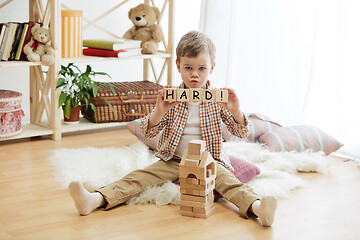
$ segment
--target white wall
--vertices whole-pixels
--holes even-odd
[[[201,0],[174,0],[175,6],[175,44],[174,49],[182,35],[191,30],[199,30],[199,25]],[[0,68],[0,89],[6,89],[18,91],[23,94],[23,107],[25,114],[24,120],[29,119],[29,74],[28,67],[18,67],[14,68]],[[109,81],[142,80],[142,61],[138,60],[130,60],[132,61],[102,62],[95,62],[89,63],[95,71],[103,71],[108,73],[113,78]],[[134,0],[128,2],[118,9],[110,14],[100,21],[101,26],[113,32],[118,36],[122,36],[128,28],[132,26],[131,21],[127,18],[127,13],[129,9],[143,2],[139,0]],[[61,2],[75,10],[83,10],[83,18],[94,19],[109,9],[123,1],[111,1],[79,0],[75,1],[69,0],[64,0]],[[0,10],[0,22],[8,22],[12,21],[23,22],[28,21],[28,14],[29,10],[27,5],[24,6],[24,1],[16,0]],[[84,31],[83,38],[101,37],[108,37],[93,27],[88,28],[90,29]],[[180,76],[174,68],[174,84],[180,84]],[[159,5],[163,2],[162,0],[156,0],[155,3]],[[164,32],[167,36],[166,25],[163,26]],[[166,79],[162,79],[162,84],[166,84]],[[86,64],[78,64],[84,68]],[[84,20],[84,26],[87,24]],[[164,18],[168,18],[167,14]],[[106,78],[104,81],[108,81]]]

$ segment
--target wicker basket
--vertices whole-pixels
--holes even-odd
[[[92,122],[96,123],[115,122],[125,122],[144,117],[152,111],[155,106],[158,92],[162,87],[161,85],[148,81],[133,81],[131,82],[115,82],[109,83],[114,87],[116,94],[114,95],[110,89],[103,84],[99,84],[99,91],[96,98],[91,98],[89,102],[94,104],[96,107],[96,115],[94,112],[89,106],[87,111],[83,105],[82,112],[83,116]],[[112,111],[104,99],[107,99],[112,105],[115,110],[115,115]]]

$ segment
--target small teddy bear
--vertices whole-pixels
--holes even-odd
[[[34,62],[40,62],[44,65],[48,66],[53,64],[55,60],[55,52],[51,45],[50,30],[39,26],[37,25],[32,28],[31,31],[32,36],[31,41],[26,44],[23,49],[29,61]]]
[[[142,4],[130,9],[128,13],[129,19],[133,22],[134,26],[127,31],[123,36],[123,38],[128,39],[141,40],[141,46],[143,54],[156,54],[158,47],[158,43],[164,40],[163,33],[160,26],[155,22],[159,21],[160,16],[160,12],[158,8],[149,6],[148,4]]]

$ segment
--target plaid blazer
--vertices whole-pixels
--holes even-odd
[[[251,133],[251,125],[245,116],[245,125],[238,124],[234,119],[230,112],[216,103],[206,102],[202,102],[199,107],[200,115],[200,126],[203,140],[206,142],[206,149],[212,156],[215,160],[219,161],[227,168],[232,171],[233,171],[229,158],[223,151],[221,125],[222,120],[232,134],[241,138],[245,138]],[[148,129],[149,120],[151,113],[144,118],[141,122],[140,129],[143,135],[148,138],[155,137],[162,130],[157,146],[157,152],[154,154],[161,159],[167,161],[173,158],[176,149],[179,143],[189,115],[187,102],[182,102],[171,109],[163,116],[158,125]]]

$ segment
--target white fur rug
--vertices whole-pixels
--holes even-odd
[[[92,188],[97,188],[117,180],[133,170],[146,167],[148,165],[158,160],[154,155],[142,142],[139,141],[129,146],[125,146],[117,148],[95,148],[67,149],[65,148],[51,151],[47,159],[52,167],[55,178],[60,185],[62,189],[66,189],[68,185],[71,181],[80,181]],[[295,152],[271,152],[259,144],[240,142],[224,142],[225,151],[230,155],[236,156],[254,164],[260,168],[261,173],[247,183],[260,195],[272,195],[278,197],[286,197],[289,192],[296,188],[305,186],[304,181],[294,173],[299,172],[313,172],[326,173],[331,161],[320,152],[316,153],[306,152],[299,153]],[[159,205],[174,204],[179,204],[180,198],[179,186],[170,182],[166,182],[163,186],[150,188],[138,196],[128,201],[128,204],[145,204],[150,203]]]

